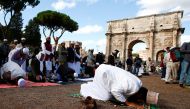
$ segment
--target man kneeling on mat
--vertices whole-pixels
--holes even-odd
[[[143,105],[141,104],[146,103],[157,104],[158,98],[158,93],[153,93],[149,91],[148,90],[147,88],[143,87],[142,88],[142,83],[140,79],[134,75],[129,72],[117,67],[109,65],[103,64],[102,64],[96,69],[95,74],[93,81],[94,82],[89,82],[81,85],[81,89],[80,91],[81,95],[85,97],[90,96],[95,99],[100,100],[106,101],[110,100],[114,97],[117,100],[126,105],[127,105],[139,108],[143,108]]]
[[[6,63],[1,67],[0,73],[0,77],[1,81],[7,82],[12,84],[16,84],[20,87],[25,87],[26,83],[25,79],[27,79],[27,76],[25,71],[23,70],[22,69],[17,63],[10,61]]]

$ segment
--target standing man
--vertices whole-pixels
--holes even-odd
[[[71,42],[69,47],[67,48],[68,54],[67,59],[68,63],[68,67],[72,69],[73,70],[75,70],[75,53],[74,46],[74,42]]]
[[[181,69],[180,80],[179,81],[180,87],[183,87],[185,85],[190,86],[190,42],[187,42],[183,43],[183,44],[180,49],[182,51],[180,52],[184,54],[184,58],[181,64]]]
[[[80,46],[78,42],[76,42],[75,45],[75,73],[77,73],[77,75],[80,75],[81,59],[80,52]]]
[[[87,61],[86,59],[87,65],[86,70],[86,74],[89,74],[90,77],[94,77],[94,73],[95,63],[95,58],[93,54],[94,50],[93,49],[89,49],[88,52]]]
[[[131,54],[126,61],[127,67],[127,71],[128,71],[132,73],[132,68],[133,62]]]
[[[44,64],[46,71],[46,75],[45,73],[46,77],[46,78],[50,79],[52,71],[52,65],[53,51],[52,46],[50,42],[51,42],[51,38],[49,36],[48,38],[47,36],[46,41],[42,46],[42,50],[45,55],[44,62],[45,66]]]
[[[4,39],[2,44],[0,46],[0,66],[7,62],[8,60],[8,55],[10,51],[9,45],[8,44],[8,40],[6,39]]]
[[[22,37],[21,40],[21,42],[15,46],[17,47],[15,48],[21,48],[26,47],[26,38]]]
[[[150,57],[148,57],[148,60],[146,62],[146,70],[148,74],[153,73],[155,71],[153,70],[154,64]]]
[[[103,53],[99,52],[98,53],[96,56],[96,63],[102,64],[104,62],[104,58]]]
[[[16,39],[14,39],[13,42],[14,46],[13,44],[13,49],[16,48],[17,44],[18,44],[18,40]]]
[[[166,70],[166,65],[164,63],[164,53],[162,53],[161,56],[161,60],[160,64],[161,70],[161,80],[165,80]]]
[[[166,84],[170,83],[172,79],[171,75],[173,66],[173,62],[170,55],[170,47],[166,47],[166,52],[164,58],[164,62],[166,65],[166,69],[165,82]]]
[[[67,60],[68,52],[65,46],[65,42],[64,41],[61,43],[62,44],[58,46],[58,58],[59,66],[57,70],[58,78],[59,81],[68,81],[67,78],[68,71],[68,67]]]
[[[138,54],[134,60],[134,64],[133,75],[134,73],[137,77],[138,76],[139,70],[140,66],[141,68],[142,59],[138,57],[140,56]]]

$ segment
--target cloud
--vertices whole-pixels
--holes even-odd
[[[140,6],[140,8],[137,14],[137,16],[148,15],[152,14],[156,14],[164,12],[173,11],[180,10],[184,10],[184,18],[182,19],[186,20],[190,20],[190,16],[187,16],[190,14],[190,10],[189,3],[190,5],[190,0],[155,0],[150,2],[150,0],[136,0],[136,4]]]
[[[54,9],[58,11],[61,10],[65,9],[66,8],[72,8],[76,6],[76,2],[72,1],[68,2],[70,1],[58,0],[57,1],[51,4],[51,5]]]
[[[106,41],[106,39],[99,39],[98,41],[92,40],[86,40],[82,41],[82,48],[86,50],[90,49],[94,49],[94,53],[102,52],[105,53]]]
[[[181,44],[183,44],[185,42],[190,42],[190,35],[182,35],[181,38]]]
[[[87,4],[87,5],[91,5],[99,1],[100,0],[57,0],[57,1],[52,3],[51,5],[54,9],[58,11],[68,8],[68,9],[73,8],[77,5],[77,3],[83,2]]]
[[[122,2],[126,4],[132,2],[136,0],[114,0],[115,4],[116,3]]]
[[[85,47],[89,46],[90,45],[94,45],[95,43],[95,41],[93,40],[86,40],[82,41],[82,46]]]
[[[79,30],[73,33],[80,34],[87,34],[101,32],[103,29],[104,28],[98,25],[87,25],[81,28],[79,28]]]
[[[78,2],[85,2],[89,5],[91,5],[99,1],[100,0],[78,0]]]
[[[99,41],[98,39],[97,45],[100,46],[105,46],[106,44],[106,39],[100,39]]]

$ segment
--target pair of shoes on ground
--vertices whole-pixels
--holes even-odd
[[[190,85],[186,85],[183,87],[187,88],[190,88]]]
[[[181,83],[178,85],[182,88],[190,88],[190,85],[185,85]]]
[[[172,82],[165,82],[165,84],[178,84],[178,82],[176,81]]]

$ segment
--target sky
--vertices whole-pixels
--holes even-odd
[[[76,20],[74,21],[78,22],[79,28],[76,32],[71,33],[69,32],[65,32],[61,38],[59,42],[72,40],[73,41],[81,41],[83,46],[86,50],[90,49],[94,49],[95,52],[104,52],[105,54],[106,42],[106,35],[105,35],[107,28],[107,21],[119,19],[130,18],[134,18],[134,17],[161,13],[174,11],[179,10],[183,10],[184,12],[182,20],[182,25],[185,29],[184,33],[181,37],[181,42],[185,42],[190,41],[190,0],[40,0],[40,4],[34,8],[28,7],[22,12],[23,14],[23,19],[24,27],[27,25],[29,20],[36,16],[39,12],[47,10],[52,10],[60,12],[69,15],[71,19]],[[145,44],[135,44],[139,46],[134,46],[133,50],[139,50],[145,46]],[[42,33],[42,42],[43,40],[44,42],[45,38]],[[1,16],[0,20],[2,23],[2,18]],[[58,36],[60,32],[57,32]],[[2,17],[2,12],[0,13]]]

